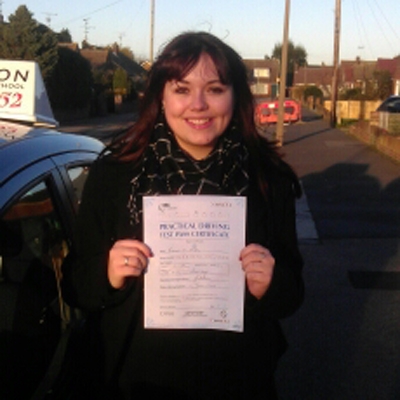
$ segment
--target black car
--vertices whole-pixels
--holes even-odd
[[[392,95],[383,101],[377,109],[376,111],[383,112],[396,113],[400,113],[400,96],[394,95]]]
[[[103,144],[97,140],[89,137],[61,133],[49,128],[28,126],[18,123],[0,120],[0,399],[27,399],[62,398],[66,395],[65,388],[59,387],[65,384],[69,342],[72,337],[71,328],[76,313],[64,303],[60,285],[62,263],[73,243],[72,225],[78,208],[82,191],[90,165],[103,149]]]

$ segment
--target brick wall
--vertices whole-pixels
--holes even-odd
[[[350,127],[348,133],[357,138],[361,141],[375,148],[380,152],[386,155],[392,159],[400,163],[400,136],[394,136],[388,133],[384,130],[376,126],[370,125],[368,121],[360,121]]]

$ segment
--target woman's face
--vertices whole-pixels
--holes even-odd
[[[164,86],[162,101],[167,122],[173,133],[180,147],[195,159],[204,159],[213,149],[218,139],[224,132],[231,120],[233,114],[234,96],[232,87],[221,83],[213,61],[207,54],[203,54],[192,70],[180,81],[168,81]]]

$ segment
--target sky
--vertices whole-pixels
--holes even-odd
[[[190,30],[201,30],[210,32],[227,42],[244,58],[262,59],[266,55],[271,56],[275,44],[282,43],[286,0],[178,0],[154,0],[154,54],[156,55],[162,46],[179,33]],[[65,28],[70,31],[73,41],[80,43],[86,38],[90,44],[101,46],[117,43],[132,50],[136,58],[142,60],[149,57],[151,31],[150,26],[151,0],[0,0],[0,5],[5,21],[21,5],[26,5],[37,21],[49,25],[56,33]],[[379,58],[392,58],[400,54],[400,0],[341,0],[340,60],[352,60],[358,57],[364,60],[375,60]],[[295,45],[302,45],[308,54],[307,63],[317,65],[323,63],[332,66],[334,49],[334,32],[335,0],[290,0],[289,37]]]

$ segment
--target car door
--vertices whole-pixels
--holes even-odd
[[[55,380],[48,377],[55,376],[57,372],[48,370],[63,363],[59,358],[64,355],[60,348],[60,344],[64,337],[70,321],[71,311],[63,300],[60,285],[62,263],[72,244],[72,223],[79,204],[79,199],[90,164],[95,158],[95,154],[70,154],[45,160],[30,166],[8,181],[2,190],[0,221],[0,399],[17,399],[42,398]]]

